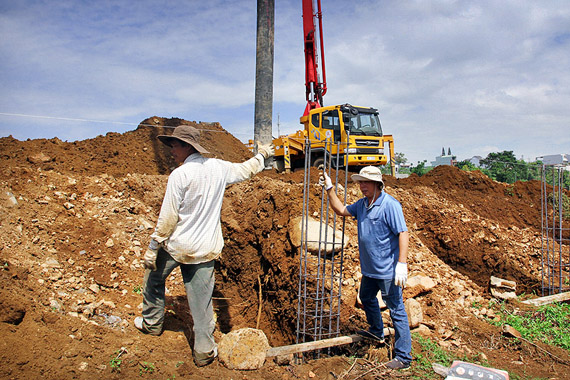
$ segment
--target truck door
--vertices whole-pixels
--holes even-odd
[[[341,133],[340,120],[338,110],[330,110],[322,113],[322,121],[323,119],[322,127],[324,131],[327,136],[331,136],[333,142],[337,143],[341,141]],[[327,131],[331,131],[328,134]]]

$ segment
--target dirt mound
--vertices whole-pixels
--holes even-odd
[[[85,175],[94,175],[105,174],[116,177],[120,177],[130,174],[166,174],[175,165],[166,147],[155,137],[159,135],[172,134],[172,128],[180,124],[192,125],[201,131],[200,143],[210,152],[207,156],[233,161],[242,161],[252,156],[248,149],[237,139],[222,128],[219,123],[202,123],[190,122],[175,118],[168,119],[157,117],[152,117],[143,121],[136,130],[127,132],[123,134],[113,133],[82,141],[64,142],[57,138],[19,141],[11,137],[0,138],[0,153],[5,167],[31,167],[52,170],[62,173],[73,173]]]
[[[398,180],[387,180],[387,185],[403,191],[400,200],[411,207],[404,207],[406,215],[412,222],[423,243],[449,265],[468,276],[481,286],[485,287],[491,275],[517,281],[522,292],[531,292],[537,288],[541,279],[538,273],[541,244],[540,235],[540,181],[518,182],[512,186],[494,181],[479,171],[465,172],[455,167],[440,166],[435,168],[422,177],[413,176]]]
[[[219,125],[150,117],[135,130],[122,134],[112,133],[85,141],[64,142],[57,139],[19,141],[9,137],[0,139],[3,178],[0,184],[0,250],[3,262],[0,271],[0,332],[5,340],[0,353],[0,378],[157,378],[235,378],[236,373],[217,364],[198,369],[191,360],[191,321],[180,273],[176,270],[168,282],[166,331],[160,338],[143,335],[134,329],[131,321],[140,314],[142,275],[141,258],[157,218],[168,174],[173,165],[167,148],[155,136],[172,132],[168,127],[183,123],[202,129],[201,143],[213,156],[236,162],[252,157],[247,148]],[[476,317],[471,305],[485,302],[490,274],[517,281],[519,292],[537,291],[540,281],[540,184],[527,181],[510,186],[495,182],[479,172],[466,173],[451,167],[438,167],[425,176],[400,179],[386,176],[387,191],[401,201],[411,234],[410,255],[410,275],[429,276],[437,286],[428,292],[414,295],[424,311],[424,324],[434,340],[469,357],[484,353],[490,366],[522,372],[519,352],[530,350],[504,340],[497,329]],[[236,328],[260,326],[273,346],[294,343],[300,255],[289,234],[291,221],[302,213],[304,172],[287,174],[265,171],[251,180],[227,187],[222,213],[225,248],[216,266],[215,310],[218,326],[216,338]],[[350,240],[344,256],[341,329],[344,334],[366,326],[364,312],[355,306],[360,277],[355,221],[346,218],[346,233]],[[346,371],[350,365],[340,356],[287,367],[269,363],[260,370],[246,373],[250,379],[307,377],[311,370],[319,379]],[[536,377],[553,376],[565,368],[532,351],[537,360],[525,360],[526,373]],[[310,214],[319,212],[321,188],[312,184],[309,188]],[[361,197],[357,187],[349,182],[346,192],[349,203]],[[368,346],[356,345],[354,355],[360,355]],[[317,183],[317,172],[312,170],[311,183]]]

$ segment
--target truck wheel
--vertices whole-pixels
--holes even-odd
[[[274,160],[274,166],[278,173],[284,172],[285,168],[284,159],[281,157],[275,157]]]
[[[324,166],[324,158],[318,158],[313,161],[313,165],[311,166],[318,168],[319,168],[320,165]]]

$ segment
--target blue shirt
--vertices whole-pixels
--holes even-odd
[[[407,229],[401,205],[397,200],[383,191],[371,208],[367,210],[368,202],[367,198],[362,198],[355,203],[347,206],[348,212],[357,219],[359,252],[360,256],[361,271],[364,276],[380,279],[390,279],[394,278],[395,265],[399,257],[399,233],[407,231]]]

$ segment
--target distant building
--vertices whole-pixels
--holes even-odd
[[[395,166],[396,173],[395,174],[395,178],[405,178],[409,177],[409,173],[405,173],[400,173],[400,170],[404,169],[404,171],[408,171],[409,172],[409,170],[411,166],[409,163],[397,163]]]
[[[452,166],[456,164],[457,163],[456,158],[457,157],[451,154],[451,150],[452,149],[448,148],[448,152],[449,153],[445,154],[445,148],[442,148],[442,152],[441,156],[436,156],[435,161],[431,161],[431,166],[434,167],[444,165]]]
[[[480,161],[484,159],[480,156],[474,156],[466,161],[470,162],[472,164],[476,167],[481,167],[481,165]]]
[[[412,164],[406,163],[398,163],[395,165],[396,171],[397,172],[398,172],[402,169],[410,169],[411,165]]]
[[[555,154],[553,155],[546,155],[541,157],[537,157],[537,161],[538,160],[542,161],[544,165],[566,166],[570,165],[570,154]]]

